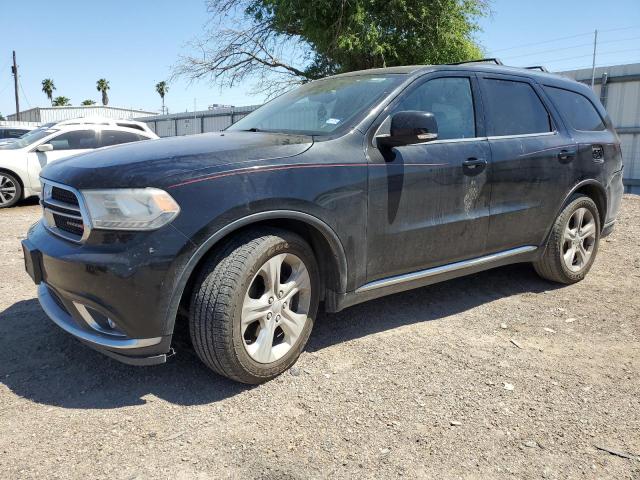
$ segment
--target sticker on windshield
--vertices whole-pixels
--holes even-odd
[[[332,118],[328,118],[325,123],[334,125],[339,123],[340,121],[340,119]]]

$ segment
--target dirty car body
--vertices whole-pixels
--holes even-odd
[[[323,111],[314,111],[327,131],[299,128],[264,130],[252,127],[250,120],[269,104],[223,132],[119,146],[51,164],[42,171],[44,217],[30,231],[24,243],[26,267],[38,285],[40,303],[53,321],[88,345],[122,361],[134,364],[163,363],[170,351],[175,325],[201,263],[232,235],[256,225],[267,225],[296,232],[308,240],[319,260],[324,310],[335,312],[359,302],[510,263],[535,261],[542,253],[556,216],[574,192],[583,192],[598,205],[603,235],[613,228],[622,193],[622,161],[618,138],[604,109],[588,87],[554,75],[505,67],[467,65],[463,66],[403,67],[353,73],[333,78],[385,83],[360,111],[322,117]],[[180,208],[173,220],[157,229],[143,231],[96,228],[87,205],[87,192],[108,189],[150,189],[166,192]],[[389,143],[390,118],[396,112],[425,110],[420,102],[427,102],[439,126],[439,137],[409,144]],[[587,132],[573,127],[552,96],[554,89],[571,92],[588,100],[604,126]],[[527,111],[539,110],[541,121],[518,121],[497,110],[496,95],[517,95],[524,89],[528,98]],[[429,83],[433,90],[423,95],[420,89]]]

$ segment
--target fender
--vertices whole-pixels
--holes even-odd
[[[347,261],[343,245],[336,233],[328,224],[314,216],[303,212],[290,210],[273,210],[260,212],[239,218],[217,231],[200,245],[188,261],[182,271],[174,289],[165,320],[168,327],[172,330],[174,325],[179,305],[187,283],[199,262],[211,249],[217,243],[231,233],[243,227],[265,220],[288,219],[299,220],[319,230],[327,241],[339,264],[339,293],[345,293],[347,281]]]
[[[585,186],[595,186],[601,193],[605,203],[604,208],[604,212],[600,212],[601,216],[601,228],[605,227],[602,218],[606,218],[607,202],[608,201],[605,187],[598,181],[594,179],[586,179],[574,185],[564,198],[556,210],[556,214],[551,221],[547,229],[543,246],[544,248],[540,250],[540,256],[544,251],[545,249],[554,224],[556,219],[570,198],[576,191]]]

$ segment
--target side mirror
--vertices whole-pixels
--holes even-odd
[[[48,152],[53,150],[53,145],[46,143],[38,146],[35,150],[38,152]]]
[[[435,116],[431,112],[415,111],[404,111],[395,113],[391,118],[390,135],[377,137],[378,145],[392,147],[426,142],[438,139],[438,128]]]

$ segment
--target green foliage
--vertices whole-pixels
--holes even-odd
[[[96,103],[95,101],[90,99],[85,99],[87,100],[83,100],[81,103],[82,106],[88,106],[95,105]]]
[[[252,0],[244,11],[257,22],[265,22],[275,31],[284,36],[298,36],[308,43],[313,54],[312,62],[304,69],[308,78],[316,78],[331,74],[370,68],[401,65],[450,63],[478,58],[483,54],[473,37],[478,30],[477,19],[489,12],[485,0],[343,0],[339,2],[328,0]]]
[[[169,89],[169,88],[166,81],[160,81],[162,82],[158,82],[155,86],[156,91],[161,97],[164,101],[164,98]]]
[[[193,55],[184,56],[173,73],[195,79],[209,76],[224,86],[232,86],[252,76],[265,91],[282,90],[299,83],[343,72],[380,67],[417,64],[437,64],[476,59],[483,55],[474,35],[479,31],[478,19],[489,13],[488,0],[208,0],[208,10],[211,16],[204,36],[195,42]]]
[[[0,112],[0,121],[4,121],[5,119],[5,118]]]
[[[52,99],[53,91],[57,89],[56,88],[52,79],[44,79],[42,82],[42,90],[46,95],[50,102]]]
[[[67,97],[63,96],[59,96],[54,98],[53,97],[52,106],[71,106],[71,100]]]

